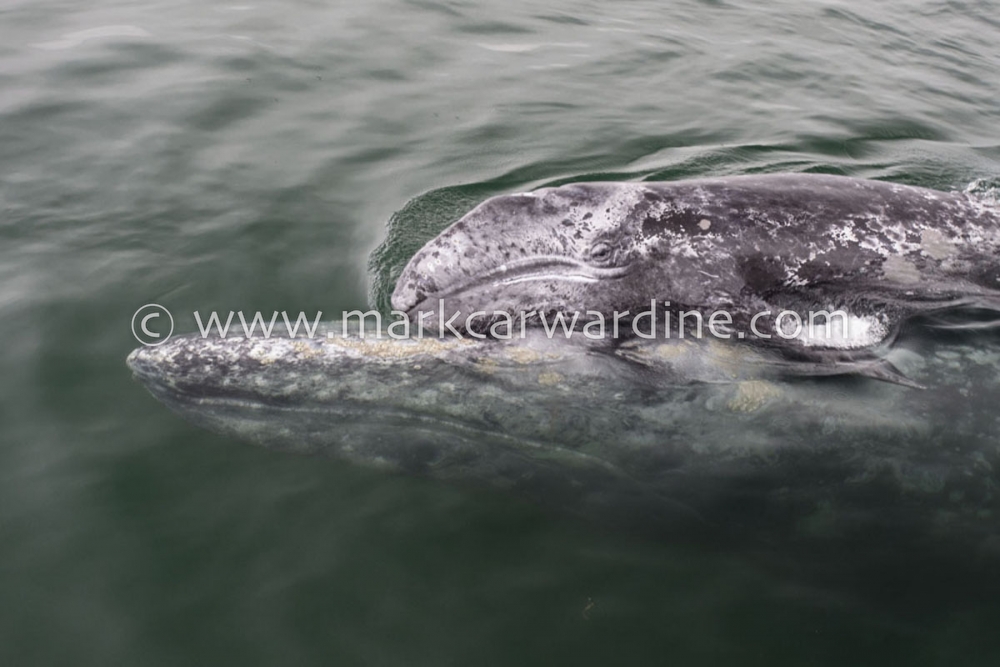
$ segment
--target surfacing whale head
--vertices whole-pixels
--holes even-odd
[[[391,299],[394,308],[416,318],[418,312],[457,314],[455,328],[463,328],[469,315],[475,323],[492,320],[495,310],[510,314],[514,318],[532,311],[556,312],[610,311],[632,300],[633,288],[627,279],[647,258],[648,248],[634,209],[645,197],[639,184],[597,184],[570,185],[527,193],[500,196],[487,200],[421,249],[402,272]]]

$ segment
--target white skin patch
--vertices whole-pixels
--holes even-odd
[[[955,253],[955,248],[951,241],[943,234],[939,231],[934,229],[926,228],[921,231],[921,244],[923,252],[933,259],[946,259]]]
[[[921,275],[915,264],[902,257],[893,255],[887,258],[883,264],[883,273],[887,279],[903,284],[918,284],[921,280]]]
[[[808,317],[801,320],[801,330],[796,338],[807,347],[817,347],[837,349],[855,349],[871,347],[881,342],[890,333],[887,324],[880,318],[873,316],[861,316],[841,311],[831,311],[830,318],[814,317],[810,323]],[[793,317],[781,321],[781,328],[787,334],[794,334],[796,323]]]
[[[596,227],[608,229],[613,229],[617,227],[620,220],[625,219],[642,199],[643,187],[639,184],[628,184],[615,192],[605,201],[604,206],[595,212],[594,221]]]
[[[843,245],[849,242],[857,243],[858,241],[853,228],[853,221],[846,221],[843,227],[832,229],[829,233],[830,237],[836,242]]]

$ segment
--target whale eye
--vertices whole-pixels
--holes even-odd
[[[610,260],[613,254],[613,249],[610,244],[602,241],[599,241],[592,246],[590,252],[590,259],[597,263],[605,263]]]

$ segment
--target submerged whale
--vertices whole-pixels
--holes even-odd
[[[892,360],[931,390],[924,392],[858,378],[785,382],[775,379],[769,353],[710,340],[630,341],[609,355],[535,332],[515,341],[440,339],[378,339],[335,327],[314,339],[177,337],[160,346],[136,349],[127,359],[134,376],[160,401],[197,425],[279,450],[323,455],[385,470],[500,487],[546,506],[610,523],[636,526],[673,536],[695,535],[786,544],[862,544],[872,549],[959,551],[971,558],[1000,558],[1000,445],[997,441],[996,397],[1000,395],[1000,342],[941,341],[930,349],[918,338],[896,347]]]
[[[452,225],[418,251],[400,275],[392,299],[393,308],[415,320],[428,314],[427,327],[448,320],[456,330],[486,332],[505,313],[537,324],[539,319],[578,315],[581,322],[623,315],[625,322],[638,322],[637,313],[653,313],[641,329],[626,327],[610,338],[655,334],[648,326],[666,312],[727,313],[720,336],[738,338],[812,358],[828,351],[867,350],[890,342],[902,323],[912,316],[937,311],[996,309],[1000,306],[1000,208],[969,195],[831,175],[777,174],[662,182],[620,183],[579,183],[490,198]],[[811,326],[814,314],[840,312],[843,319],[836,330]],[[658,334],[661,338],[671,330],[668,321]]]

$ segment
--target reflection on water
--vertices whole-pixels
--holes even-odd
[[[136,38],[149,37],[150,33],[136,26],[122,25],[105,26],[78,31],[66,34],[57,40],[32,44],[36,48],[48,50],[59,50],[72,48],[80,45],[89,40],[95,40],[102,39],[110,41],[120,41],[113,38]]]

